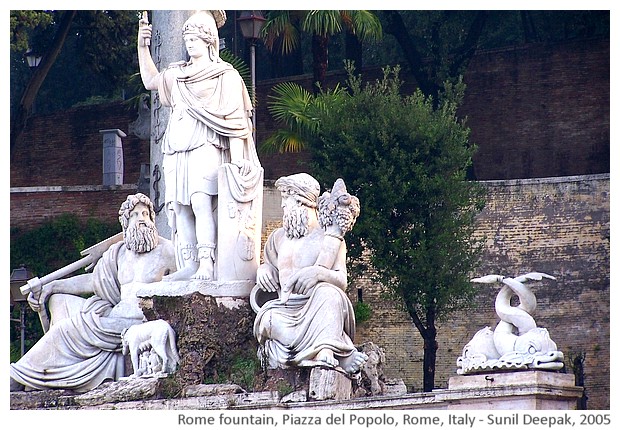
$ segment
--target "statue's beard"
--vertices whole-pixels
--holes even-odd
[[[303,206],[298,206],[300,207],[291,208],[283,215],[283,227],[288,238],[300,238],[305,236],[308,232],[309,225],[308,218],[308,209]]]
[[[138,223],[132,226],[128,226],[124,233],[124,239],[127,249],[131,250],[138,253],[142,253],[149,252],[155,248],[158,244],[158,240],[159,236],[154,223],[148,222],[144,223]]]

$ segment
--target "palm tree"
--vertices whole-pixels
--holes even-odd
[[[263,142],[259,149],[261,153],[265,154],[278,152],[283,153],[299,152],[305,149],[308,137],[316,135],[320,126],[319,118],[323,112],[339,98],[349,95],[344,88],[337,86],[333,89],[323,90],[319,93],[313,94],[296,83],[288,82],[283,82],[276,85],[272,88],[273,94],[268,102],[268,109],[273,118],[283,126]]]
[[[263,29],[263,35],[265,46],[270,50],[279,50],[281,55],[287,55],[299,48],[300,44],[301,32],[306,32],[312,35],[313,74],[315,84],[314,91],[316,92],[325,84],[325,76],[328,65],[328,45],[329,37],[345,31],[347,36],[345,57],[357,62],[356,67],[361,68],[361,43],[378,40],[382,37],[382,29],[378,16],[368,11],[357,11],[345,10],[341,11],[311,10],[309,11],[270,11],[267,15],[267,21]]]

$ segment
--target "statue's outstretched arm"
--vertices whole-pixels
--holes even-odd
[[[149,47],[152,33],[152,27],[149,23],[147,14],[144,12],[142,17],[139,22],[137,45],[139,65],[141,77],[146,90],[158,90],[157,82],[158,70],[151,56]]]
[[[31,308],[36,312],[38,312],[52,294],[69,294],[78,296],[82,295],[86,295],[94,293],[92,273],[87,273],[68,278],[56,280],[44,285],[38,293],[31,292],[28,296],[28,302]]]

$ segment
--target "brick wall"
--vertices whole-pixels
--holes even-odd
[[[467,125],[471,130],[471,141],[479,147],[474,160],[474,170],[477,180],[547,177],[605,173],[610,172],[610,54],[609,39],[598,38],[549,44],[533,44],[516,48],[479,52],[472,60],[464,77],[467,86],[464,101],[459,114],[467,119]],[[308,158],[308,153],[262,156],[267,178],[276,179],[281,176],[297,172]],[[270,88],[278,81],[258,82],[257,141],[261,142],[269,136],[276,125],[271,119],[267,107]],[[364,69],[363,78],[369,80],[379,79],[383,74],[379,68]],[[412,91],[416,82],[404,69],[401,73],[406,91]],[[307,88],[311,88],[312,76],[306,75],[290,79]],[[328,83],[343,82],[346,78],[342,72],[329,72]]]
[[[578,41],[550,44],[538,44],[514,49],[485,52],[475,56],[465,76],[466,94],[461,112],[468,117],[467,125],[472,129],[471,141],[480,146],[474,161],[475,172],[478,180],[528,178],[592,174],[609,172],[610,160],[610,61],[609,40],[592,39],[587,41]]]
[[[149,163],[149,142],[128,134],[129,124],[137,118],[135,110],[130,109],[122,102],[90,105],[51,114],[32,117],[25,131],[22,144],[17,147],[11,159],[10,170],[10,187],[94,185],[103,184],[103,135],[98,131],[108,129],[119,129],[129,135],[122,139],[124,162],[124,184],[137,184],[142,163]]]
[[[65,213],[75,214],[80,219],[85,221],[90,218],[94,218],[110,223],[118,222],[118,211],[121,205],[128,195],[136,193],[136,185],[129,184],[120,186],[85,186],[29,187],[12,189],[10,195],[11,227],[18,227],[26,231],[40,225],[45,222]]]

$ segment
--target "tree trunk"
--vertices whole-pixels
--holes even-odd
[[[426,326],[416,311],[416,306],[410,301],[405,298],[405,305],[414,325],[424,340],[423,353],[423,392],[430,392],[434,389],[435,381],[436,353],[438,346],[436,339],[437,331],[435,326],[436,314],[436,309],[435,305],[429,305],[426,309],[425,314]]]
[[[429,306],[426,313],[427,319],[427,325],[423,334],[424,342],[423,369],[424,369],[423,378],[423,392],[431,392],[435,387],[436,354],[438,347],[436,339],[437,331],[435,325],[435,310],[434,306]]]
[[[325,86],[325,78],[328,65],[328,44],[329,40],[328,36],[322,36],[315,33],[312,38],[313,69],[314,84],[313,89],[315,94],[319,92],[319,90]]]
[[[402,17],[398,11],[385,11],[383,15],[385,19],[382,26],[386,33],[391,34],[397,41],[402,50],[411,72],[413,75],[420,90],[426,95],[433,95],[434,98],[440,89],[435,83],[430,81],[424,71],[424,66],[422,56],[415,46],[415,44],[408,31],[403,21]]]
[[[362,49],[362,44],[357,36],[348,30],[345,35],[345,57],[346,59],[354,62],[355,70],[359,71],[363,68],[362,57],[363,52]]]
[[[66,11],[63,15],[51,46],[49,50],[43,57],[39,66],[34,72],[23,93],[20,103],[17,107],[16,111],[11,120],[10,153],[12,155],[16,146],[20,143],[24,129],[25,128],[34,102],[38,92],[52,66],[59,54],[66,39],[67,35],[77,11]]]
[[[466,37],[463,43],[459,48],[455,50],[450,68],[450,75],[453,77],[464,74],[471,60],[477,51],[477,47],[488,17],[490,11],[478,11],[474,19],[471,24]]]

